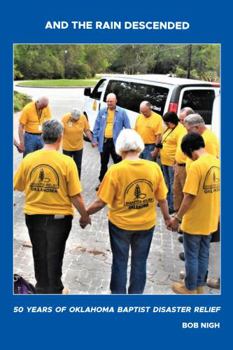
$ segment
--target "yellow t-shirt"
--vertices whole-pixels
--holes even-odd
[[[80,116],[79,120],[75,121],[71,121],[71,113],[68,113],[63,116],[62,121],[64,128],[63,139],[63,143],[62,148],[65,150],[70,151],[74,151],[83,149],[83,132],[90,130],[90,127],[86,117],[83,115]]]
[[[156,141],[156,136],[160,134],[162,134],[163,128],[163,121],[162,117],[158,114],[154,112],[152,112],[150,116],[151,117],[145,117],[144,115],[140,114],[137,118],[135,125],[135,130],[139,133],[142,138],[144,143],[147,144],[154,144]]]
[[[173,129],[167,128],[163,134],[162,139],[163,148],[160,151],[161,163],[162,165],[173,166],[175,162],[175,156],[178,143],[178,142],[180,138],[184,133],[184,127],[182,124],[178,123],[178,125]]]
[[[24,128],[26,132],[35,133],[41,133],[42,131],[41,127],[44,122],[50,119],[51,119],[51,114],[50,110],[48,106],[42,109],[42,111],[41,116],[38,115],[35,102],[30,102],[24,107],[20,116],[19,122],[24,125]]]
[[[73,209],[70,197],[77,195],[82,191],[81,185],[78,177],[77,168],[73,159],[54,150],[46,150],[42,149],[29,154],[22,161],[14,176],[14,190],[25,191],[25,201],[24,212],[29,215],[38,214],[51,214],[73,215]]]
[[[155,200],[162,200],[166,198],[167,190],[160,167],[155,163],[150,161],[139,159],[141,160],[124,160],[117,164],[112,165],[107,172],[101,184],[97,194],[101,200],[108,204],[109,209],[108,216],[109,220],[115,225],[122,229],[129,230],[144,230],[152,228],[156,223],[156,219]]]
[[[107,118],[106,120],[105,135],[106,138],[112,138],[113,136],[113,127],[115,112],[115,110],[112,110],[108,109]]]
[[[187,134],[187,131],[185,127],[183,125],[183,133],[181,133],[181,134],[178,141],[176,151],[175,158],[175,162],[179,164],[185,164],[187,159],[186,155],[182,152],[181,145],[183,137]]]
[[[206,152],[215,156],[215,157],[219,157],[219,142],[217,137],[211,130],[207,129],[206,129],[201,136],[203,137],[205,144],[205,148]],[[189,158],[187,156],[186,163],[186,171],[188,170],[190,166],[193,161]]]
[[[217,230],[220,213],[220,161],[215,156],[208,154],[204,154],[191,164],[187,173],[187,176],[183,191],[185,193],[191,194],[195,196],[195,198],[191,206],[183,217],[181,227],[182,231],[192,234],[199,234],[208,235]]]

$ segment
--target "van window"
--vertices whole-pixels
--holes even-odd
[[[181,108],[187,107],[191,107],[194,111],[202,116],[206,124],[211,124],[212,114],[213,103],[215,96],[215,91],[213,90],[206,90],[202,89],[198,90],[199,89],[192,90],[188,89],[190,90],[185,91],[183,95],[183,98]]]
[[[111,93],[115,93],[117,97],[117,104],[121,107],[135,112],[139,112],[139,106],[142,101],[146,100],[150,102],[154,111],[163,116],[163,113],[169,89],[158,86],[149,85],[145,84],[137,83],[133,82],[110,80],[107,87],[104,98],[105,102],[107,94]]]
[[[90,97],[97,100],[100,100],[102,92],[106,84],[106,79],[103,79],[99,81],[93,90]]]

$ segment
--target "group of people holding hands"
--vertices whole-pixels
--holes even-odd
[[[162,117],[153,111],[149,101],[142,101],[140,105],[140,113],[132,130],[126,111],[117,105],[117,96],[111,92],[106,98],[107,106],[99,111],[92,134],[86,117],[76,108],[62,118],[62,122],[52,119],[48,106],[48,100],[44,97],[25,106],[20,117],[19,132],[19,147],[25,154],[15,174],[14,189],[25,192],[25,203],[24,210],[28,231],[32,244],[37,294],[61,294],[65,291],[62,281],[62,265],[66,242],[72,226],[73,206],[80,212],[80,226],[84,228],[91,223],[90,217],[107,205],[110,243],[113,257],[112,262],[110,288],[111,294],[142,294],[146,283],[146,265],[154,230],[156,225],[156,209],[159,205],[167,229],[174,231],[182,230],[183,234],[185,257],[185,281],[173,283],[172,290],[179,294],[203,294],[209,258],[209,246],[212,233],[217,230],[220,212],[220,178],[219,147],[217,138],[205,125],[202,117],[189,108],[184,108],[178,116],[173,112],[168,112]],[[101,163],[96,200],[86,207],[82,197],[82,187],[80,182],[84,132],[94,147],[98,147]],[[127,283],[127,270],[130,248],[131,250],[131,265],[129,283]],[[110,155],[115,163],[108,168]],[[64,154],[58,152],[61,146]]]

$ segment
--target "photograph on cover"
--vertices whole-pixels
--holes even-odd
[[[14,294],[145,294],[154,295],[197,294],[217,295],[221,294],[220,199],[220,44],[190,44],[14,44],[14,121],[14,241],[13,245],[14,273]]]

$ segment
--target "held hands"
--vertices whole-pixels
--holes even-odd
[[[171,224],[172,219],[169,215],[169,217],[165,219],[164,217],[164,220],[165,224],[167,228],[167,229],[171,230],[169,228]]]
[[[170,221],[167,226],[167,229],[171,231],[176,231],[177,233],[180,224],[178,220],[174,217],[173,216],[170,220]]]
[[[80,227],[83,229],[89,224],[91,225],[91,217],[90,219],[89,215],[85,215],[87,216],[81,216],[79,220]]]
[[[98,142],[92,142],[92,147],[94,148],[98,146]]]

